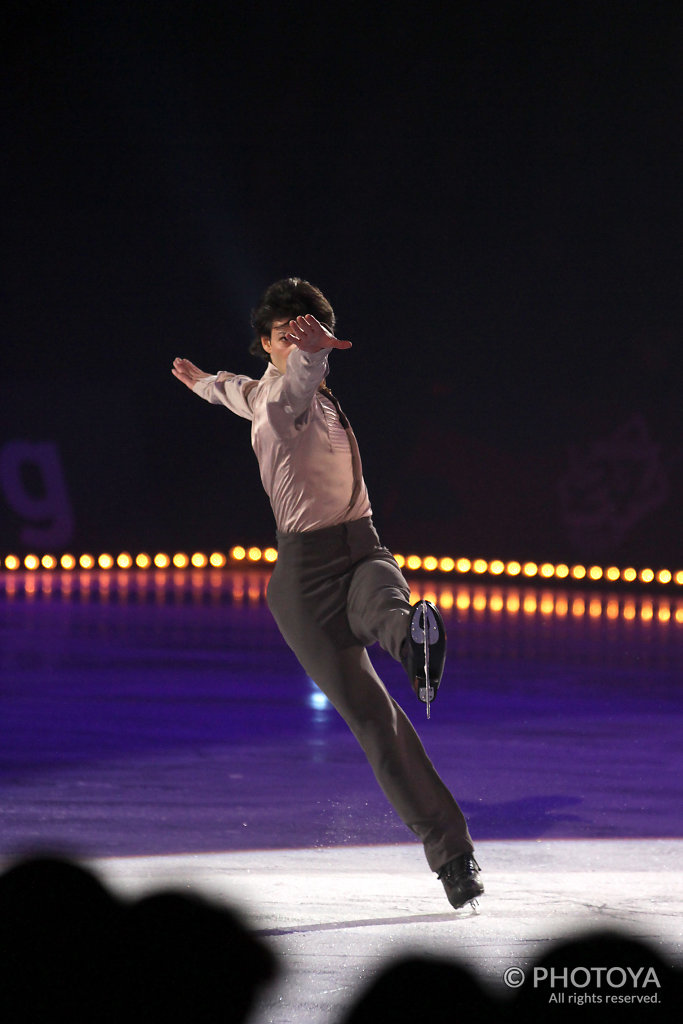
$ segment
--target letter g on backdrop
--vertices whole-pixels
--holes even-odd
[[[8,505],[23,521],[18,538],[23,546],[36,548],[43,551],[60,549],[71,541],[74,531],[74,517],[57,444],[49,441],[37,442],[14,440],[5,443],[0,450],[0,488]]]

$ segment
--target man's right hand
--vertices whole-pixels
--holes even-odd
[[[172,371],[173,375],[192,390],[196,382],[211,375],[199,369],[199,368],[187,359],[176,357],[173,362]]]

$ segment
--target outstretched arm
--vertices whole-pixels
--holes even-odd
[[[178,357],[173,361],[172,374],[197,395],[212,404],[222,404],[238,415],[248,419],[253,419],[250,397],[258,383],[248,377],[224,371],[214,374],[208,374],[186,359]]]
[[[302,351],[312,353],[328,348],[347,349],[352,347],[352,342],[338,339],[310,313],[290,321],[287,336]]]

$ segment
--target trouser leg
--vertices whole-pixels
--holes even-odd
[[[411,612],[409,587],[392,555],[385,548],[378,551],[353,567],[347,600],[347,612],[349,625],[353,634],[364,647],[376,642],[393,657],[400,661],[402,644],[406,636]]]
[[[471,851],[473,847],[462,812],[430,762],[417,734],[402,709],[391,697],[376,673],[364,648],[351,640],[348,645],[340,644],[339,637],[317,621],[315,608],[292,582],[292,573],[279,560],[268,589],[268,602],[282,634],[304,668],[348,724],[364,751],[380,786],[402,820],[423,843],[429,866],[436,871],[457,854]]]

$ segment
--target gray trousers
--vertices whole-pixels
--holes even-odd
[[[433,767],[410,721],[376,674],[365,648],[376,641],[398,661],[401,643],[406,634],[410,611],[409,588],[392,554],[382,546],[370,518],[366,518],[334,527],[302,533],[278,534],[278,558],[268,588],[267,601],[283,637],[307,673],[343,717],[360,744],[385,795],[403,821],[423,843],[428,864],[436,872],[455,855],[474,850],[462,812]]]

